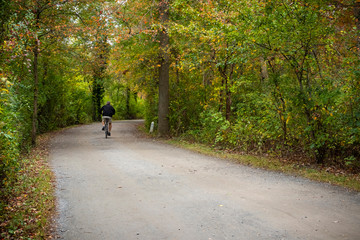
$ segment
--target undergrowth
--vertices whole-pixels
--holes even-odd
[[[50,220],[55,210],[55,205],[53,181],[53,175],[47,163],[47,155],[48,157],[47,145],[50,135],[43,135],[39,137],[37,147],[31,151],[28,155],[19,157],[20,169],[16,174],[10,187],[2,193],[0,200],[0,209],[1,213],[0,220],[1,239],[51,239],[51,229],[52,225]]]
[[[335,185],[344,187],[351,190],[360,191],[360,174],[355,174],[338,169],[329,167],[323,167],[319,165],[300,164],[297,162],[292,161],[275,157],[254,156],[254,155],[241,154],[234,152],[228,152],[224,150],[219,150],[207,145],[194,142],[189,142],[184,140],[174,139],[166,141],[168,143],[204,154],[211,156],[229,160],[233,162],[258,168],[275,171],[307,178],[316,181],[329,183]]]

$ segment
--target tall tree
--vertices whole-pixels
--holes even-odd
[[[32,76],[32,84],[31,82],[33,100],[32,103],[31,141],[34,146],[36,143],[36,137],[38,130],[38,118],[39,96],[40,72],[43,70],[41,61],[43,52],[49,50],[50,46],[54,46],[64,34],[64,28],[66,27],[64,15],[60,9],[65,5],[71,1],[69,0],[61,1],[43,0],[39,1],[27,0],[15,0],[11,3],[17,13],[13,19],[13,28],[11,32],[11,41],[14,45],[14,53],[13,58],[17,58],[16,53],[25,58],[23,60],[30,60],[31,68],[28,69]]]
[[[169,131],[169,120],[168,116],[169,112],[169,76],[170,56],[168,27],[169,21],[169,0],[160,0],[159,5],[160,23],[161,27],[159,31],[160,45],[160,56],[159,79],[159,97],[158,120],[158,131],[160,136],[164,136],[168,135]]]

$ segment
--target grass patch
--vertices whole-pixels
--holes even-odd
[[[10,188],[1,198],[0,208],[1,214],[0,219],[1,239],[50,239],[52,223],[51,219],[55,210],[55,205],[53,179],[53,174],[47,163],[48,151],[48,147],[47,143],[50,137],[50,133],[39,137],[37,147],[32,150],[30,154],[21,157],[21,169],[17,174]]]
[[[329,183],[335,185],[344,187],[351,190],[360,191],[360,174],[352,174],[327,168],[320,168],[317,166],[307,166],[277,158],[269,157],[264,157],[249,155],[241,155],[237,153],[231,153],[221,150],[215,149],[203,144],[188,142],[183,140],[171,139],[166,141],[167,143],[203,154],[214,157],[225,159],[233,162],[258,168],[275,171],[307,178],[316,181]]]

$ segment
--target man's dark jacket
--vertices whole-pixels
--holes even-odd
[[[102,113],[102,116],[107,116],[111,117],[115,114],[115,110],[111,105],[107,104],[108,105],[104,105],[100,110],[100,113]]]

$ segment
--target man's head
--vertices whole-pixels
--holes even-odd
[[[108,102],[105,104],[110,105],[110,101],[106,101]]]

